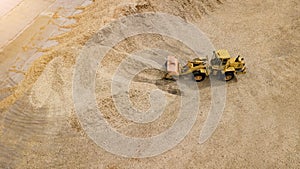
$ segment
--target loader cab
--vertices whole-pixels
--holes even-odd
[[[204,66],[206,63],[205,64],[206,60],[206,59],[201,58],[203,59],[199,58],[195,58],[195,60],[194,58],[192,62],[193,66],[193,67],[200,66]]]
[[[211,61],[211,65],[216,66],[225,66],[228,62],[230,58],[230,56],[227,50],[217,50],[219,51],[214,51],[213,54],[213,59]]]

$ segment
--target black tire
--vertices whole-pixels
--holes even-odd
[[[193,72],[194,78],[194,79],[196,82],[200,82],[204,80],[206,76],[206,74],[204,73],[197,72]]]
[[[234,77],[234,73],[232,72],[226,72],[225,75],[224,81],[225,79],[225,81],[229,81],[233,79]]]

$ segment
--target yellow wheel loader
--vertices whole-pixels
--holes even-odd
[[[206,76],[210,75],[209,74],[209,72],[207,68],[206,61],[208,59],[204,59],[196,58],[191,61],[188,61],[186,65],[182,66],[174,56],[168,56],[167,63],[166,61],[167,72],[164,78],[170,80],[175,80],[180,76],[189,74],[193,73],[195,81],[199,82],[204,80]]]
[[[195,81],[198,82],[202,81],[210,75],[214,75],[223,80],[228,81],[233,79],[236,74],[242,74],[246,73],[246,69],[244,59],[243,57],[239,56],[235,58],[231,57],[230,56],[227,50],[218,50],[213,52],[213,58],[210,62],[210,64],[207,63],[208,59],[206,58],[196,58],[191,61],[188,61],[186,65],[182,66],[174,56],[168,56],[166,64],[167,72],[164,77],[165,79],[172,80],[176,80],[180,76],[186,75],[192,73]]]

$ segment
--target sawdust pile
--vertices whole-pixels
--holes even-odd
[[[49,40],[55,40],[60,43],[57,46],[39,50],[46,53],[45,55],[36,60],[31,67],[25,74],[25,78],[17,87],[14,91],[13,94],[0,102],[0,109],[5,108],[14,103],[16,99],[22,96],[27,90],[31,88],[34,83],[41,74],[47,65],[53,58],[60,57],[64,58],[63,65],[72,66],[75,62],[75,58],[82,47],[91,36],[107,23],[120,17],[143,12],[154,12],[156,11],[168,13],[181,17],[189,21],[195,21],[204,15],[215,10],[222,2],[218,0],[200,2],[187,0],[185,1],[172,1],[172,4],[167,1],[160,2],[154,1],[141,0],[136,2],[125,2],[121,3],[118,1],[113,2],[105,1],[95,1],[92,5],[76,8],[85,12],[69,17],[69,18],[78,21],[74,24],[61,26],[61,28],[73,28],[70,32],[50,38]],[[58,18],[57,13],[52,16],[54,20]],[[168,9],[164,7],[168,5]]]
[[[69,18],[76,19],[76,23],[62,27],[71,29],[68,33],[49,38],[60,43],[56,46],[41,50],[46,53],[34,62],[21,83],[5,92],[9,94],[0,101],[0,118],[1,122],[0,143],[0,167],[22,168],[26,166],[30,168],[151,168],[206,168],[260,168],[296,168],[299,164],[299,110],[299,76],[295,70],[300,66],[298,61],[299,57],[299,3],[291,0],[280,2],[273,0],[262,1],[212,0],[203,1],[189,0],[136,0],[121,1],[95,0],[91,5],[77,8],[84,11]],[[208,81],[199,84],[201,95],[201,110],[196,123],[189,135],[175,148],[163,154],[152,158],[138,159],[131,159],[115,156],[98,147],[83,131],[76,116],[72,95],[73,70],[78,54],[87,41],[103,26],[120,17],[140,12],[164,12],[178,16],[194,24],[207,34],[217,48],[226,48],[234,55],[241,54],[246,58],[246,62],[249,72],[238,80],[227,84],[227,100],[222,120],[212,138],[206,143],[201,145],[197,143],[200,130],[210,108],[211,96]],[[137,124],[121,116],[116,109],[110,94],[110,79],[120,62],[131,53],[148,48],[162,48],[177,54],[183,58],[193,55],[192,51],[177,41],[160,35],[139,35],[124,40],[108,53],[102,61],[102,71],[107,69],[107,73],[97,74],[96,84],[97,102],[106,120],[119,132],[129,136],[142,137],[154,136],[170,127],[176,119],[178,106],[181,94],[176,85],[171,82],[167,83],[159,80],[163,73],[158,70],[150,69],[140,73],[133,79],[129,93],[132,104],[139,110],[144,111],[149,108],[149,91],[156,89],[164,91],[170,104],[159,120],[145,125]],[[58,19],[56,14],[52,19]]]

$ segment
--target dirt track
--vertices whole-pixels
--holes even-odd
[[[63,27],[71,29],[67,33],[50,38],[59,42],[58,45],[43,51],[44,55],[35,61],[22,77],[23,81],[18,81],[18,86],[10,79],[11,71],[3,71],[3,78],[1,82],[0,119],[0,168],[54,168],[298,168],[300,164],[300,132],[299,99],[300,91],[298,86],[300,79],[297,71],[299,67],[300,39],[299,2],[291,0],[284,1],[266,0],[268,1],[251,0],[242,1],[234,0],[223,1],[218,0],[200,1],[186,0],[164,1],[151,0],[147,1],[95,1],[81,13],[70,17],[77,20],[76,24]],[[176,147],[158,156],[147,158],[125,158],[114,155],[97,146],[86,134],[82,128],[76,115],[72,95],[73,69],[80,50],[87,40],[104,25],[121,16],[150,11],[169,13],[178,16],[195,25],[209,37],[216,48],[225,48],[234,56],[239,54],[245,57],[248,70],[247,74],[239,76],[234,81],[227,83],[226,107],[217,129],[209,140],[203,144],[198,144],[199,134],[211,106],[211,90],[207,80],[199,85],[201,97],[201,109],[196,122],[188,136]],[[150,105],[148,96],[150,90],[157,89],[164,91],[170,103],[158,121],[143,125],[134,123],[118,114],[110,94],[111,77],[120,62],[130,53],[147,48],[160,48],[176,53],[180,56],[191,55],[192,51],[173,39],[157,35],[141,35],[124,40],[105,56],[102,62],[102,74],[98,73],[96,81],[96,94],[98,106],[107,120],[116,130],[129,136],[140,137],[147,137],[155,135],[170,127],[176,119],[181,92],[174,85],[157,80],[163,74],[158,70],[145,71],[137,75],[131,84],[129,95],[134,106],[141,111],[146,111]],[[9,60],[0,61],[1,67],[11,67]],[[21,51],[22,46],[16,46],[17,50]]]

